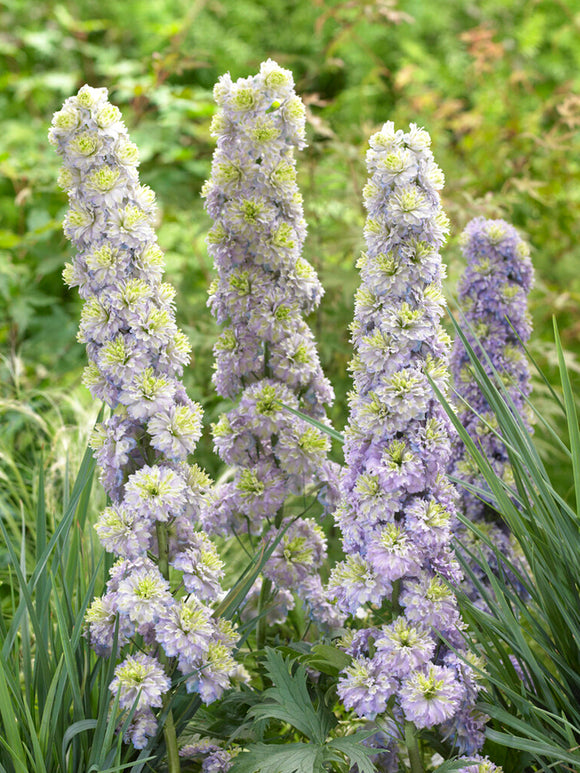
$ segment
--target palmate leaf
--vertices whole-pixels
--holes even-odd
[[[286,658],[279,652],[271,648],[266,648],[266,670],[274,685],[263,692],[263,702],[251,708],[247,714],[255,719],[276,719],[289,724],[309,739],[308,743],[271,744],[259,743],[248,745],[235,759],[231,773],[324,773],[329,769],[351,769],[355,764],[361,773],[374,773],[375,769],[370,756],[376,751],[362,743],[375,731],[362,731],[349,736],[329,739],[329,734],[338,721],[321,699],[315,709],[307,688],[307,676],[305,668],[290,655]]]
[[[327,750],[332,753],[332,761],[342,761],[336,754],[337,751],[348,758],[350,762],[349,769],[356,765],[360,773],[375,773],[376,769],[372,761],[371,756],[376,751],[370,747],[366,746],[362,743],[375,731],[360,731],[360,732],[347,736],[332,739],[327,746]]]
[[[264,701],[250,710],[250,715],[257,719],[274,718],[290,724],[314,743],[322,744],[337,721],[332,712],[322,703],[315,710],[307,688],[307,676],[305,668],[290,658],[286,659],[272,648],[266,648],[266,662],[265,666],[273,686],[264,691]]]
[[[333,739],[326,743],[317,744],[300,742],[288,744],[253,744],[236,756],[230,773],[325,773],[334,766],[340,769],[352,769],[355,764],[361,773],[375,773],[376,769],[370,756],[376,751],[361,743],[373,733],[369,731]],[[348,761],[345,765],[345,757]]]
[[[231,769],[231,773],[283,773],[318,773],[323,770],[324,745],[320,744],[298,742],[289,744],[253,744],[246,750],[238,754]]]

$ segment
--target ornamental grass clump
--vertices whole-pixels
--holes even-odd
[[[236,400],[236,407],[223,414],[214,427],[214,444],[222,460],[235,469],[234,478],[219,488],[216,502],[206,510],[205,528],[214,533],[260,536],[270,541],[283,531],[283,536],[252,592],[261,594],[262,602],[275,601],[269,619],[282,619],[294,603],[291,590],[306,600],[315,619],[330,623],[335,617],[323,594],[318,571],[326,554],[326,541],[320,526],[312,519],[291,520],[285,505],[289,497],[311,488],[332,486],[336,467],[327,460],[330,442],[326,434],[286,409],[298,410],[319,421],[326,421],[324,406],[333,400],[333,391],[322,371],[313,335],[303,318],[318,306],[323,292],[314,268],[300,255],[306,232],[301,196],[297,188],[294,150],[305,146],[305,110],[294,90],[292,74],[268,59],[257,75],[233,82],[229,74],[222,76],[213,90],[219,108],[211,127],[217,141],[210,178],[203,188],[207,211],[215,222],[206,241],[218,275],[210,289],[208,305],[223,330],[214,348],[216,362],[213,380],[219,396]]]
[[[328,589],[345,614],[361,614],[360,608],[370,603],[380,624],[353,630],[345,642],[354,661],[342,673],[337,690],[346,707],[386,728],[394,746],[400,741],[406,744],[413,773],[423,770],[417,743],[418,731],[437,728],[439,738],[461,754],[474,754],[483,744],[484,719],[473,707],[479,688],[465,644],[463,625],[451,586],[461,581],[461,573],[450,546],[457,498],[445,475],[450,448],[448,419],[431,385],[447,393],[449,338],[440,325],[445,306],[440,285],[444,272],[439,253],[449,226],[438,197],[445,178],[432,157],[429,134],[412,123],[406,134],[389,122],[371,138],[367,159],[370,177],[363,194],[368,214],[365,229],[367,249],[359,261],[362,283],[356,295],[355,316],[352,326],[354,388],[350,396],[350,417],[345,433],[345,469],[341,481],[342,499],[336,515],[347,558],[333,569]]]
[[[512,409],[522,416],[527,428],[531,433],[531,414],[526,401],[530,392],[530,372],[524,348],[531,334],[531,322],[527,307],[527,298],[533,283],[533,271],[528,248],[513,226],[502,220],[488,220],[479,216],[468,224],[461,237],[462,249],[468,264],[459,284],[459,304],[463,319],[462,329],[489,376],[497,373],[511,401]],[[457,338],[452,351],[451,368],[457,400],[457,414],[466,430],[488,460],[495,474],[508,486],[514,487],[513,473],[506,448],[498,429],[498,422],[476,381],[470,359],[461,338]],[[489,543],[493,544],[516,565],[518,560],[509,529],[496,510],[493,497],[475,463],[459,437],[455,434],[449,469],[451,474],[465,484],[460,489],[461,512],[473,522]],[[470,531],[461,526],[457,531],[461,542],[471,550],[484,551],[487,562],[498,564],[494,551],[483,539],[474,543]],[[470,562],[480,581],[486,579],[483,570],[478,570],[477,562]],[[474,586],[470,594],[474,601],[478,595]],[[505,564],[501,571],[510,571]]]
[[[178,668],[189,692],[196,692],[206,704],[218,698],[228,685],[235,666],[231,653],[237,637],[230,623],[214,616],[213,603],[221,597],[222,563],[210,538],[199,527],[199,511],[212,485],[206,473],[187,461],[201,434],[201,407],[189,399],[180,380],[190,352],[189,342],[175,324],[173,287],[163,281],[164,257],[154,233],[155,197],[150,188],[138,182],[138,150],[128,136],[118,108],[107,102],[107,90],[84,86],[55,114],[49,139],[64,160],[59,183],[68,192],[70,205],[63,230],[78,252],[63,274],[69,286],[78,288],[84,302],[78,339],[86,345],[89,361],[83,380],[93,396],[104,401],[111,409],[111,417],[98,426],[91,441],[110,503],[95,526],[104,548],[117,556],[104,595],[94,600],[87,613],[87,634],[97,654],[121,659],[109,689],[118,696],[120,709],[133,714],[125,738],[141,749],[158,730],[154,709],[167,706],[172,693],[171,675]],[[170,713],[165,724],[168,752],[177,754]]]

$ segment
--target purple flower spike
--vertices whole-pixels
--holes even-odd
[[[495,368],[515,407],[531,433],[532,414],[526,402],[531,389],[529,367],[523,347],[530,337],[531,321],[527,307],[527,298],[533,283],[533,269],[529,255],[529,248],[513,226],[502,220],[490,220],[480,217],[469,223],[460,238],[467,265],[459,284],[459,303],[464,321],[463,330],[489,376]],[[489,461],[496,475],[509,485],[513,485],[513,475],[505,445],[489,428],[497,428],[497,421],[474,379],[470,362],[462,341],[458,339],[454,345],[451,360],[451,368],[457,399],[457,414],[468,433]],[[511,538],[508,527],[501,522],[493,507],[481,498],[460,487],[461,509],[515,565],[522,564],[523,556]],[[485,491],[486,485],[459,438],[455,435],[449,467],[452,475]],[[477,551],[481,550],[492,567],[497,567],[497,557],[494,551],[478,539],[476,549],[473,535],[465,527],[459,526],[460,541]],[[484,603],[476,588],[470,584],[466,589],[473,601],[483,607]],[[472,567],[482,582],[488,581],[486,576],[476,563]],[[515,579],[507,566],[501,570]]]
[[[344,703],[362,717],[403,718],[420,728],[445,727],[444,736],[450,737],[449,725],[463,712],[471,716],[474,698],[467,686],[473,671],[450,668],[444,658],[450,651],[438,634],[460,652],[464,650],[463,626],[450,584],[458,583],[462,577],[451,548],[451,529],[455,516],[455,494],[444,476],[450,453],[449,423],[429,381],[447,393],[449,339],[440,325],[445,306],[440,284],[445,272],[439,254],[449,223],[441,208],[439,192],[445,180],[430,151],[430,135],[412,123],[406,134],[389,122],[371,138],[367,159],[370,177],[363,194],[368,214],[365,229],[367,249],[359,261],[362,283],[356,295],[355,318],[352,327],[354,388],[350,398],[350,417],[345,433],[345,469],[341,481],[342,498],[336,514],[348,558],[333,569],[328,590],[345,614],[364,613],[359,607],[380,607],[390,623],[356,632],[355,663],[346,669],[337,689]],[[471,750],[471,738],[457,743],[459,751]]]
[[[222,416],[214,428],[214,446],[225,462],[236,467],[235,479],[222,486],[204,524],[213,533],[247,532],[263,536],[289,495],[301,493],[308,487],[332,488],[338,469],[326,459],[330,444],[326,434],[285,410],[285,405],[326,423],[324,406],[333,400],[333,390],[323,374],[313,335],[303,318],[318,306],[323,291],[313,267],[300,256],[306,230],[301,197],[296,182],[294,150],[304,148],[305,107],[295,92],[292,74],[269,59],[257,75],[233,82],[228,74],[221,77],[213,92],[219,108],[211,127],[218,144],[213,158],[212,173],[203,190],[207,210],[214,222],[207,241],[218,274],[210,289],[208,306],[224,329],[214,348],[216,362],[213,380],[218,394],[238,400],[237,407]],[[314,617],[329,623],[332,617],[330,605],[324,603],[322,589],[313,579],[327,551],[312,522],[306,521],[304,527],[287,534],[281,547],[285,557],[275,555],[267,575],[275,588],[291,588],[305,598]]]
[[[63,226],[66,236],[73,242],[77,254],[63,273],[68,286],[77,286],[84,302],[78,339],[86,344],[89,361],[83,381],[95,398],[104,400],[114,413],[96,429],[91,442],[101,473],[101,480],[112,502],[101,515],[95,528],[105,548],[118,557],[103,597],[95,600],[87,612],[87,634],[98,655],[111,656],[116,628],[119,651],[139,634],[146,648],[165,648],[167,657],[178,657],[182,674],[190,674],[191,662],[182,663],[182,651],[198,653],[197,668],[202,669],[216,649],[220,652],[219,688],[203,689],[203,700],[209,701],[228,685],[235,668],[231,655],[236,639],[225,642],[211,606],[221,598],[221,562],[210,539],[199,531],[201,508],[210,493],[211,481],[197,466],[186,463],[201,434],[202,408],[187,397],[181,378],[191,352],[188,340],[175,324],[174,287],[163,282],[164,258],[155,236],[155,195],[138,180],[138,149],[130,140],[118,109],[107,101],[107,90],[84,86],[56,114],[48,137],[63,160],[59,183],[68,192],[70,207]],[[158,728],[151,707],[160,707],[162,694],[170,688],[170,681],[157,658],[145,653],[128,657],[117,668],[110,690],[121,690],[121,708],[129,708],[140,689],[141,701],[125,738],[141,749]],[[204,601],[199,610],[174,600],[167,564],[175,571],[183,569],[182,581]],[[179,651],[167,637],[168,621],[179,616]],[[158,533],[164,534],[163,577]],[[205,582],[192,580],[199,570]]]
[[[533,283],[533,270],[529,255],[529,247],[520,237],[514,227],[502,220],[490,220],[475,218],[468,225],[460,238],[467,265],[459,285],[459,304],[466,323],[465,332],[487,372],[491,375],[490,363],[498,373],[516,408],[530,427],[530,417],[526,401],[530,391],[530,373],[523,346],[530,338],[531,322],[527,307],[527,298]],[[506,449],[474,411],[494,425],[489,406],[474,380],[468,356],[461,341],[456,340],[451,359],[451,369],[456,391],[461,399],[457,408],[458,415],[470,435],[480,446],[497,474],[509,482],[510,470]],[[457,439],[454,444],[452,461],[453,471],[468,482],[481,484],[479,477],[469,466],[462,443]],[[481,517],[490,509],[479,499],[465,491],[462,495],[463,510],[471,517]],[[471,330],[476,335],[479,343],[475,341]],[[471,408],[463,404],[464,399]]]

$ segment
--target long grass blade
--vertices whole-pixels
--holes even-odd
[[[14,766],[17,773],[28,773],[26,763],[26,757],[20,735],[20,731],[17,720],[18,713],[15,710],[6,678],[4,660],[0,658],[0,715],[2,719],[3,728],[6,746],[12,756],[11,762]],[[4,741],[0,734],[0,741]]]
[[[565,406],[571,450],[572,466],[574,481],[574,487],[576,494],[576,513],[580,518],[580,431],[579,427],[575,401],[568,372],[565,361],[557,324],[555,317],[553,322],[554,326],[555,344],[557,353]]]

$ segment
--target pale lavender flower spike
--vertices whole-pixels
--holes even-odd
[[[350,417],[345,433],[345,469],[341,481],[342,499],[336,515],[347,556],[332,572],[328,590],[346,614],[353,614],[369,603],[381,607],[389,623],[354,633],[348,652],[355,658],[339,679],[339,693],[346,707],[367,718],[410,723],[416,728],[438,728],[460,753],[472,754],[483,744],[483,720],[472,710],[478,690],[474,672],[442,642],[439,634],[456,650],[466,656],[463,634],[464,626],[452,591],[446,583],[457,584],[462,576],[451,549],[451,529],[455,516],[456,495],[444,476],[450,453],[449,423],[428,379],[447,393],[449,339],[439,323],[446,307],[440,285],[445,272],[439,254],[449,224],[441,208],[439,193],[445,178],[432,157],[429,134],[412,123],[407,133],[388,122],[371,139],[367,159],[370,177],[363,194],[368,214],[365,227],[367,250],[359,261],[362,283],[356,295],[355,318],[352,327],[354,388],[350,396]]]
[[[48,138],[64,160],[58,183],[68,192],[70,205],[63,229],[76,248],[76,256],[63,273],[68,286],[77,287],[84,303],[78,339],[86,344],[89,360],[83,380],[95,398],[104,400],[114,413],[96,429],[92,444],[110,502],[95,527],[105,548],[120,558],[111,571],[106,594],[94,601],[87,613],[88,636],[98,655],[111,656],[116,624],[119,650],[138,634],[146,649],[161,644],[167,657],[177,657],[181,673],[189,675],[187,690],[196,690],[206,702],[220,696],[236,666],[231,655],[236,636],[226,637],[210,605],[221,596],[222,564],[209,537],[199,532],[199,513],[212,485],[205,472],[186,463],[201,434],[202,408],[188,398],[180,378],[190,357],[190,344],[175,323],[173,286],[163,282],[164,258],[155,236],[155,198],[152,190],[138,182],[138,149],[130,140],[118,109],[107,101],[107,90],[84,86],[55,114]],[[158,707],[171,684],[156,656],[144,653],[134,658],[129,654],[117,668],[110,690],[121,691],[121,707],[130,708],[140,686],[143,695],[125,738],[141,749],[158,729],[151,707]],[[170,583],[160,570],[159,533],[165,534],[164,560],[176,571],[183,570],[186,587],[202,596],[197,607],[173,598]],[[168,641],[167,630],[175,631],[174,641]]]
[[[222,415],[214,429],[214,444],[223,461],[235,467],[235,478],[219,488],[216,502],[207,511],[206,529],[216,533],[246,532],[264,536],[269,520],[277,523],[268,536],[285,523],[281,509],[289,495],[300,493],[312,485],[331,489],[338,469],[326,459],[330,443],[327,435],[285,410],[284,405],[326,422],[324,406],[333,400],[333,391],[322,371],[313,335],[303,317],[317,307],[323,292],[313,267],[300,256],[306,230],[301,197],[296,182],[294,151],[305,146],[305,115],[303,103],[296,94],[291,72],[268,60],[261,65],[259,74],[233,82],[228,73],[220,78],[213,92],[219,108],[211,128],[218,141],[212,164],[212,173],[203,190],[207,211],[215,222],[206,241],[218,274],[210,290],[208,306],[224,329],[213,350],[216,358],[214,384],[220,396],[237,399],[237,407]],[[298,591],[317,619],[330,623],[336,618],[322,591],[318,570],[326,554],[325,540],[319,526],[309,518],[291,526],[265,573],[275,588]],[[289,596],[281,590],[278,601]]]
[[[531,412],[526,402],[531,389],[529,368],[524,348],[531,334],[531,321],[527,306],[527,298],[533,284],[533,269],[529,255],[529,248],[512,225],[502,220],[489,220],[479,216],[469,223],[461,236],[461,244],[467,263],[459,284],[459,299],[464,331],[489,377],[495,369],[508,393],[514,407],[531,433]],[[456,339],[451,359],[451,371],[457,396],[456,405],[457,415],[498,476],[508,485],[514,487],[513,474],[505,445],[488,427],[497,428],[497,422],[474,378],[469,358],[462,341]],[[484,492],[479,497],[460,486],[461,509],[514,565],[522,565],[523,556],[511,536],[507,525],[501,521],[492,504],[493,496],[486,501]],[[449,470],[451,474],[485,492],[486,484],[457,434],[453,441]],[[498,566],[496,552],[479,539],[476,549],[469,529],[459,527],[460,542],[483,553],[492,567]],[[466,581],[466,589],[473,601],[481,606],[485,605],[477,588]],[[485,584],[488,578],[475,561],[470,564],[479,580]],[[501,568],[516,585],[520,594],[526,593],[507,566]]]

